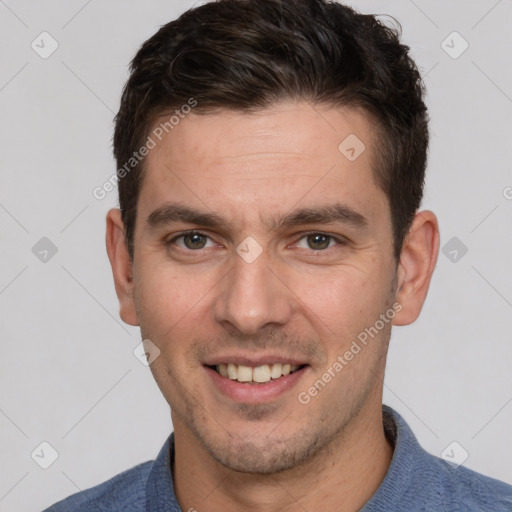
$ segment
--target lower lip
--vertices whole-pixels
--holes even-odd
[[[307,370],[308,366],[303,367],[293,373],[281,377],[264,383],[255,384],[243,383],[224,377],[216,371],[208,366],[203,366],[216,387],[225,395],[235,402],[256,404],[267,403],[283,394],[293,388],[302,377]]]

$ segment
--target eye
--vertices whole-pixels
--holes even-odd
[[[297,247],[305,249],[311,249],[316,251],[320,251],[325,250],[337,244],[341,243],[341,240],[339,240],[330,235],[325,234],[321,233],[313,233],[305,236],[300,239],[297,243]]]
[[[184,249],[193,250],[198,250],[207,248],[215,246],[215,243],[207,236],[201,233],[197,232],[188,232],[177,236],[170,241],[169,244],[175,244]]]

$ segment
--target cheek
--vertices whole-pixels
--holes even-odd
[[[184,271],[167,266],[147,262],[146,266],[141,265],[138,271],[138,277],[135,287],[135,301],[143,335],[151,339],[154,338],[162,344],[166,340],[177,336],[181,337],[188,331],[197,330],[200,318],[204,318],[205,312],[208,308],[209,294],[215,282],[210,280],[207,273],[198,273],[190,270]]]
[[[304,311],[315,324],[320,324],[326,332],[344,338],[362,326],[375,315],[383,300],[383,290],[372,273],[364,273],[348,267],[344,269],[339,269],[326,275],[302,274],[296,278],[294,292],[304,306]]]

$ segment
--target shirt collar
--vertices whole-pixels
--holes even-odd
[[[394,410],[390,406],[383,405],[383,420],[386,436],[394,447],[392,460],[384,479],[375,493],[359,512],[380,512],[384,510],[393,510],[411,484],[414,479],[414,475],[422,472],[422,468],[427,466],[427,454],[421,447],[412,431],[404,419]]]
[[[172,433],[166,441],[155,460],[152,468],[148,477],[146,488],[146,512],[182,512],[176,498],[171,469],[174,456],[174,433]]]

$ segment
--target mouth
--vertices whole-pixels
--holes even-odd
[[[249,366],[240,364],[228,363],[221,363],[214,365],[206,365],[223,377],[241,383],[256,385],[262,385],[282,378],[299,371],[305,367],[305,364],[301,365],[288,363],[275,363],[263,364],[256,366]]]
[[[203,366],[212,384],[211,392],[224,403],[227,397],[228,403],[249,404],[267,404],[280,400],[285,400],[296,387],[308,377],[312,370],[311,366],[303,360],[283,354],[256,354],[241,354],[219,355],[203,362]]]

